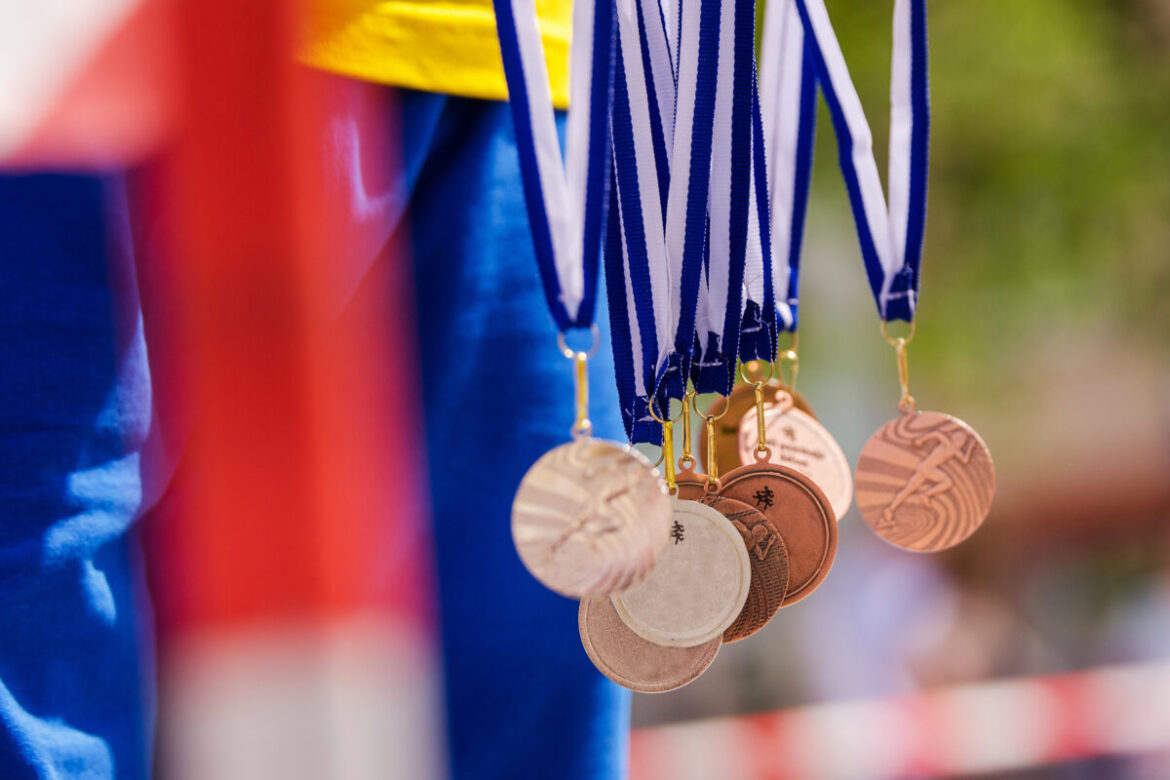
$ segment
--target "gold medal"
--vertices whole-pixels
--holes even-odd
[[[607,594],[630,587],[649,575],[658,552],[666,545],[671,518],[671,503],[662,480],[643,456],[616,443],[593,439],[587,413],[586,353],[563,350],[576,361],[577,419],[573,429],[574,441],[555,448],[537,460],[521,480],[512,508],[512,535],[521,560],[532,575],[549,589],[570,597]]]
[[[987,445],[969,425],[947,414],[917,410],[914,398],[910,395],[906,347],[910,337],[893,339],[886,337],[896,348],[902,396],[898,406],[903,415],[881,427],[864,446],[857,466],[856,483],[859,510],[872,529],[886,541],[911,551],[930,552],[948,549],[968,538],[987,518],[994,496],[996,479],[993,461]]]

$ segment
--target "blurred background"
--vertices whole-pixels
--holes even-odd
[[[780,716],[718,721],[702,728],[649,730],[634,737],[635,772],[657,777],[667,766],[689,777],[715,776],[702,761],[704,740],[743,740],[743,756],[783,753],[791,765],[849,777],[876,776],[897,765],[1000,777],[1170,777],[1170,721],[1137,691],[1170,698],[1170,243],[1170,1],[984,0],[929,4],[932,118],[929,205],[917,331],[910,349],[911,386],[921,408],[947,411],[970,422],[991,446],[999,488],[991,515],[979,533],[953,551],[927,557],[899,551],[876,538],[853,507],[843,521],[834,572],[813,596],[782,611],[755,639],[724,646],[709,672],[680,692],[634,698],[634,724],[645,728],[697,719],[779,712]],[[854,462],[868,436],[894,413],[898,388],[894,353],[881,338],[864,278],[828,115],[822,102],[802,273],[799,388]],[[828,0],[831,15],[870,122],[883,177],[888,133],[889,4],[860,0]],[[1107,745],[1140,752],[1126,759],[1090,757]]]
[[[146,524],[151,596],[125,610],[157,628],[158,652],[129,625],[110,626],[144,659],[140,713],[159,712],[158,742],[125,749],[162,778],[430,778],[451,770],[435,560],[443,548],[428,518],[426,444],[409,239],[396,232],[420,169],[407,163],[398,93],[375,84],[420,85],[334,66],[330,77],[294,63],[293,52],[317,63],[368,42],[361,34],[359,0],[312,3],[322,40],[305,56],[292,2],[225,0],[50,0],[0,6],[0,162],[13,180],[30,171],[82,171],[95,192],[85,207],[115,224],[107,254],[121,259],[130,332],[150,344],[149,436],[127,448],[146,465],[124,518],[130,547]],[[924,557],[882,543],[852,508],[844,518],[833,576],[748,641],[725,646],[704,676],[676,693],[633,696],[629,767],[633,779],[819,777],[1170,778],[1170,228],[1170,0],[940,0],[929,4],[932,113],[930,194],[917,331],[910,349],[911,386],[921,408],[954,413],[980,432],[996,458],[998,495],[984,528],[956,550]],[[869,435],[897,412],[895,355],[882,338],[864,274],[829,117],[821,105],[802,275],[799,388],[853,463]],[[826,0],[873,132],[879,170],[885,171],[892,1]],[[625,699],[586,666],[583,650],[568,667],[597,695],[580,707],[609,713],[578,750],[623,758]],[[534,608],[575,613],[575,606],[541,592]],[[526,761],[490,745],[497,768]],[[513,555],[501,523],[494,555]],[[495,55],[492,25],[475,52]],[[526,577],[515,558],[498,579]],[[501,440],[519,452],[531,430]],[[569,616],[558,639],[577,643]]]

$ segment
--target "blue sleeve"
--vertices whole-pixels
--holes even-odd
[[[510,541],[510,506],[524,471],[544,452],[568,440],[573,417],[572,365],[556,350],[555,326],[544,301],[526,215],[510,112],[506,104],[405,93],[403,105],[407,163],[425,157],[412,195],[409,227],[414,254],[431,498],[438,569],[452,777],[460,779],[513,778],[599,780],[626,776],[629,694],[596,672],[580,645],[577,628],[577,603],[544,589],[525,571]],[[595,318],[602,329],[602,349],[591,364],[591,416],[597,436],[624,440],[613,379],[605,310]],[[412,116],[430,116],[433,101],[445,101],[441,118],[426,143],[410,145]]]
[[[146,778],[149,771],[149,725],[153,711],[148,630],[134,522],[141,504],[140,453],[150,420],[150,389],[120,177],[37,175],[0,177],[0,449],[0,776],[7,780],[47,777],[87,778]]]

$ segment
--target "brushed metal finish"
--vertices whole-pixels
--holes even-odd
[[[523,477],[512,507],[512,537],[522,562],[537,580],[556,592],[572,597],[607,594],[628,588],[649,574],[660,551],[666,546],[672,506],[663,481],[643,456],[618,444],[585,437],[557,447],[542,456]]]
[[[703,644],[693,647],[665,647],[653,644],[634,633],[620,618],[610,599],[606,597],[590,597],[582,600],[579,609],[579,631],[583,647],[596,668],[612,681],[629,689],[649,693],[659,693],[681,688],[695,679],[707,669],[715,658],[722,641],[718,636]]]
[[[694,647],[719,636],[734,622],[742,611],[752,583],[752,571],[748,553],[738,530],[722,513],[703,503],[672,498],[673,510],[670,541],[659,555],[652,571],[641,583],[610,597],[622,621],[642,638],[659,645],[673,647]]]
[[[858,506],[867,523],[886,541],[908,550],[926,552],[945,550],[958,544],[974,533],[986,518],[993,500],[996,482],[994,466],[988,446],[971,427],[962,421],[944,413],[927,411],[907,413],[886,424],[873,435],[863,449],[857,466],[856,483]]]

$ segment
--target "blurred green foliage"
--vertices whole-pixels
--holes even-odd
[[[932,118],[930,187],[916,353],[916,368],[938,376],[943,383],[983,383],[989,362],[999,371],[1026,371],[1030,353],[1055,334],[1093,332],[1160,351],[1170,344],[1170,52],[1170,0],[938,0],[929,4]],[[827,4],[874,134],[875,151],[884,177],[886,159],[892,2],[828,0]],[[829,212],[837,230],[851,224],[830,119],[822,103],[819,119],[809,247],[817,245],[816,211]],[[808,322],[824,321],[807,289],[803,297]],[[834,241],[853,253],[859,278],[862,273],[855,242]]]

